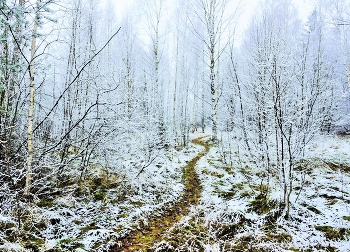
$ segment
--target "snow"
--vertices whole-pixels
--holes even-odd
[[[202,182],[203,189],[199,204],[191,207],[189,215],[183,217],[181,221],[174,226],[179,228],[189,226],[195,221],[207,228],[207,240],[203,244],[205,251],[219,251],[223,243],[235,244],[245,237],[255,237],[251,244],[272,251],[288,251],[288,247],[301,249],[334,246],[340,251],[349,251],[350,247],[349,235],[342,240],[328,240],[323,232],[317,230],[316,226],[331,226],[336,230],[340,228],[350,229],[350,222],[342,218],[350,215],[350,179],[349,172],[345,172],[340,169],[333,170],[326,162],[332,162],[336,164],[350,164],[350,139],[345,137],[329,136],[317,136],[306,148],[306,157],[309,161],[309,169],[295,172],[294,184],[295,188],[291,196],[291,219],[278,218],[275,224],[274,234],[286,233],[291,236],[291,240],[281,244],[267,239],[266,221],[272,213],[259,214],[249,209],[256,193],[254,188],[265,181],[254,167],[244,167],[236,156],[231,165],[224,164],[218,146],[213,146],[208,153],[199,160],[195,168]],[[118,188],[108,191],[107,200],[92,201],[91,198],[79,198],[71,194],[56,198],[52,207],[32,209],[37,221],[41,220],[46,223],[47,228],[40,231],[40,236],[45,238],[45,249],[53,249],[63,245],[65,239],[73,239],[86,250],[91,250],[100,243],[96,251],[104,251],[133,230],[141,229],[143,225],[148,225],[148,218],[158,215],[178,199],[184,190],[184,186],[181,182],[182,167],[199,153],[204,147],[192,144],[181,151],[171,150],[160,153],[153,163],[137,177],[137,171],[133,173],[124,173],[122,180],[127,193],[123,199],[114,200],[113,195],[118,193]],[[217,226],[240,225],[234,237],[223,238],[217,237]],[[268,200],[282,201],[283,194],[277,180],[272,178]],[[23,250],[20,244],[5,241],[0,248]],[[0,223],[14,222],[9,216],[0,215]],[[208,133],[191,134],[192,139],[200,137],[208,137]],[[125,168],[133,162],[124,160]],[[166,245],[166,240],[157,246]],[[74,251],[85,251],[79,247]]]
[[[213,223],[221,223],[221,225],[239,223],[241,216],[249,221],[231,242],[235,244],[241,237],[254,236],[257,242],[256,247],[269,249],[267,251],[288,251],[288,248],[311,249],[320,251],[328,246],[334,246],[340,251],[350,251],[349,235],[342,240],[328,240],[323,232],[316,230],[315,226],[331,226],[336,230],[340,228],[350,228],[350,222],[343,219],[343,216],[350,216],[350,178],[349,173],[330,169],[324,162],[317,162],[321,160],[335,161],[339,164],[350,164],[350,139],[333,136],[318,136],[309,145],[306,150],[306,158],[312,161],[310,165],[312,165],[311,173],[295,172],[296,176],[294,186],[302,186],[301,191],[295,189],[291,196],[291,220],[279,218],[275,224],[279,226],[277,233],[286,233],[291,236],[291,240],[284,243],[275,243],[265,239],[266,235],[265,227],[267,214],[260,215],[248,210],[252,196],[239,196],[252,191],[248,184],[257,185],[262,181],[254,169],[249,170],[249,178],[241,173],[236,167],[240,167],[238,160],[234,160],[232,170],[226,169],[228,165],[222,164],[219,148],[212,147],[208,154],[198,161],[196,168],[202,182],[203,190],[199,205],[192,209],[190,215],[183,218],[176,226],[186,227],[192,219],[202,219],[204,224],[208,229],[208,239],[214,239],[215,231],[212,227]],[[283,197],[283,192],[277,181],[271,181],[272,186],[269,195],[269,200],[276,200],[281,201]],[[220,251],[220,244],[225,241],[213,242],[203,245],[206,251]],[[232,192],[232,198],[229,193],[226,197],[224,192]],[[317,213],[310,210],[314,208],[321,212]],[[327,199],[325,194],[335,199]],[[234,185],[241,186],[237,189]]]
[[[307,146],[306,151],[306,156],[309,158],[319,158],[332,160],[350,164],[350,138],[346,136],[345,137],[341,137],[334,135],[321,135],[314,138],[312,142]]]
[[[137,172],[125,174],[124,180],[130,187],[129,192],[124,201],[110,203],[101,201],[84,203],[84,202],[75,198],[70,195],[60,198],[55,201],[55,207],[46,210],[41,213],[48,219],[49,227],[45,232],[46,242],[46,246],[52,248],[61,241],[68,238],[77,237],[80,243],[87,249],[92,249],[97,242],[109,241],[112,237],[116,240],[126,235],[132,230],[138,229],[140,221],[147,226],[147,220],[151,215],[160,214],[165,207],[178,199],[184,188],[181,182],[181,168],[190,160],[200,152],[202,147],[191,145],[190,147],[179,152],[174,150],[170,150],[166,153],[160,153],[153,163],[148,167],[137,177]],[[102,251],[115,243],[107,242],[98,248]],[[123,163],[125,169],[133,162],[126,160]],[[59,225],[52,225],[49,220],[59,220]],[[89,224],[93,229],[89,231]],[[88,231],[83,231],[85,227]],[[112,189],[110,193],[114,193]]]
[[[4,245],[0,245],[0,249],[4,249],[5,251],[5,248],[8,252],[8,250],[11,251],[27,251],[29,250],[25,250],[20,244],[14,243],[7,243],[7,241]]]

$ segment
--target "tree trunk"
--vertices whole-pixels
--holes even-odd
[[[36,41],[38,21],[38,12],[34,21],[32,37],[31,48],[31,58],[29,67],[30,87],[30,98],[29,103],[28,122],[27,143],[28,153],[27,168],[26,181],[25,186],[24,195],[28,195],[30,193],[30,189],[32,174],[33,150],[34,152],[33,139],[33,130],[34,110],[35,86],[34,77],[35,63]]]

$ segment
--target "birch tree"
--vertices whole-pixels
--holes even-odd
[[[151,0],[146,7],[145,5],[145,23],[144,23],[148,44],[147,43],[148,49],[145,55],[145,59],[148,64],[147,68],[150,86],[148,89],[150,92],[149,102],[151,111],[149,122],[151,123],[150,128],[156,132],[155,139],[155,148],[163,148],[166,143],[166,125],[164,116],[165,116],[164,100],[166,88],[164,78],[165,74],[164,69],[165,58],[164,49],[164,37],[165,35],[162,29],[165,25],[164,18],[164,14],[165,2],[160,0]]]
[[[325,117],[330,114],[332,99],[326,98],[331,90],[329,86],[329,79],[332,75],[331,68],[325,64],[324,46],[321,25],[316,29],[311,28],[304,42],[302,35],[302,28],[296,18],[296,11],[292,4],[287,1],[277,3],[267,1],[267,6],[252,24],[250,28],[248,41],[246,45],[249,62],[248,66],[250,79],[248,84],[247,95],[244,107],[250,123],[247,128],[250,138],[246,148],[251,150],[252,158],[264,173],[267,184],[271,182],[273,172],[277,172],[279,183],[283,192],[284,217],[289,218],[290,200],[293,189],[294,173],[295,166],[303,157],[303,151],[312,138],[321,130]],[[312,51],[310,46],[311,36],[314,44]],[[303,45],[300,52],[298,44]]]
[[[38,1],[37,4],[35,18],[33,26],[31,46],[30,50],[31,52],[29,66],[29,77],[30,81],[29,92],[29,101],[28,124],[28,134],[27,139],[28,153],[27,168],[26,183],[24,193],[26,195],[28,195],[30,191],[30,187],[32,175],[32,171],[33,153],[34,149],[33,142],[33,131],[34,109],[35,103],[34,105],[35,91],[35,67],[36,45],[36,41],[37,33],[39,18],[39,11],[38,13],[40,7],[41,1]]]
[[[329,42],[327,51],[330,61],[331,59],[334,70],[334,77],[335,81],[334,86],[335,96],[338,96],[338,109],[334,111],[335,119],[333,127],[333,131],[343,134],[348,134],[350,130],[349,123],[350,125],[350,91],[350,53],[349,55],[350,42],[349,38],[350,34],[350,13],[349,9],[350,5],[349,1],[339,0],[329,0],[316,3],[318,15],[323,16],[325,26],[327,29],[323,36]]]
[[[9,158],[11,156],[11,152],[15,150],[16,142],[15,136],[19,134],[19,129],[15,126],[18,120],[19,96],[17,92],[23,88],[20,82],[22,67],[20,63],[26,64],[20,54],[24,41],[21,37],[24,22],[22,2],[10,4],[4,0],[0,2],[0,28],[1,32],[0,36],[1,40],[0,47],[0,122],[0,163],[9,170],[10,163]],[[19,14],[16,17],[13,13]]]
[[[212,126],[213,141],[217,141],[218,121],[218,113],[219,99],[221,90],[220,67],[219,63],[223,52],[227,45],[229,36],[229,31],[232,17],[228,17],[227,12],[229,0],[197,0],[193,5],[192,9],[194,14],[194,18],[198,20],[203,28],[202,30],[194,26],[195,20],[191,20],[193,32],[197,35],[204,45],[204,61],[207,65],[209,72],[205,77],[206,80],[210,88],[210,97],[211,111],[210,115]]]

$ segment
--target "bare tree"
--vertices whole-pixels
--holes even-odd
[[[258,165],[265,174],[264,178],[269,185],[274,170],[278,175],[278,180],[283,192],[284,216],[289,219],[290,203],[290,198],[293,190],[294,168],[298,161],[302,160],[305,147],[312,138],[321,130],[324,119],[331,113],[332,101],[330,95],[329,77],[332,76],[331,68],[325,65],[323,50],[322,26],[316,24],[317,29],[313,29],[305,38],[301,51],[293,45],[304,39],[301,35],[302,28],[294,17],[296,12],[293,6],[287,1],[277,3],[270,2],[262,12],[261,16],[256,17],[249,30],[249,37],[245,44],[249,62],[248,69],[250,78],[248,82],[238,88],[239,97],[244,89],[247,97],[239,98],[238,106],[245,114],[240,114],[242,122],[248,118],[249,124],[241,124],[245,145],[250,152],[254,163]],[[241,83],[234,66],[232,67],[234,82]],[[315,44],[312,51],[310,45],[311,37]]]
[[[221,89],[220,68],[219,63],[223,52],[227,46],[230,34],[229,32],[232,16],[227,15],[228,0],[198,0],[193,3],[192,9],[194,14],[194,18],[199,21],[203,29],[198,29],[195,25],[195,20],[191,20],[193,33],[194,32],[204,45],[204,61],[209,69],[209,76],[205,76],[210,86],[211,114],[212,130],[213,134],[212,139],[217,142],[218,118],[218,108]]]
[[[30,191],[30,187],[32,174],[33,150],[34,150],[33,141],[33,131],[34,111],[35,83],[35,67],[36,45],[36,41],[37,33],[39,18],[39,11],[41,0],[37,1],[37,7],[33,26],[31,46],[30,50],[31,50],[29,69],[30,89],[29,87],[30,92],[29,99],[28,125],[28,134],[27,139],[28,153],[27,168],[26,183],[24,193],[26,195],[28,195]]]

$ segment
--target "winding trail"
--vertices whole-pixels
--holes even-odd
[[[171,207],[167,209],[159,216],[154,217],[148,220],[148,225],[141,230],[137,230],[131,233],[122,240],[122,245],[114,247],[111,251],[151,251],[152,246],[157,242],[161,241],[162,235],[168,230],[184,216],[188,213],[191,205],[197,205],[202,191],[201,183],[197,173],[196,172],[195,167],[199,159],[207,154],[211,147],[202,140],[207,136],[205,136],[192,140],[192,143],[203,146],[205,149],[183,167],[183,171],[182,180],[185,187],[183,196]]]

